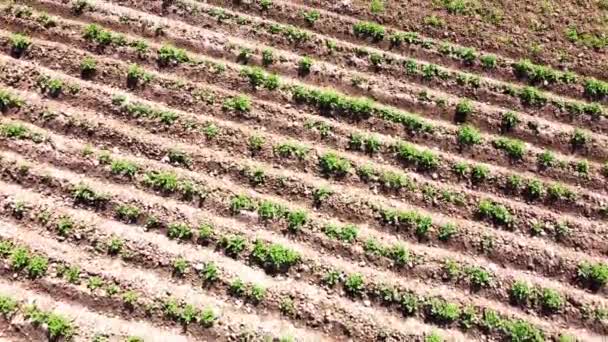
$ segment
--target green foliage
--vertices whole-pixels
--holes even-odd
[[[320,14],[319,11],[315,10],[310,10],[306,11],[302,11],[301,14],[301,15],[307,23],[311,26],[313,26],[318,19],[320,18]]]
[[[31,44],[31,42],[30,38],[22,34],[16,33],[15,33],[11,35],[10,40],[10,44],[13,54],[17,55],[18,56],[22,55],[25,51]]]
[[[484,269],[479,267],[471,267],[467,268],[465,272],[468,276],[472,286],[476,288],[485,287],[489,287],[492,281],[492,277],[491,273]]]
[[[120,219],[126,223],[132,223],[136,222],[141,212],[141,211],[138,207],[126,204],[121,204],[123,205],[119,205],[116,209],[116,216]]]
[[[486,180],[490,177],[490,171],[488,167],[484,165],[480,164],[471,167],[471,178],[474,183],[481,183]]]
[[[288,223],[288,229],[293,232],[299,231],[306,223],[308,219],[308,215],[306,211],[302,210],[297,210],[295,211],[291,211],[287,213],[286,219]]]
[[[77,15],[81,15],[83,13],[87,10],[92,10],[94,6],[90,4],[88,0],[74,0],[71,5],[71,9],[73,13]]]
[[[586,145],[590,140],[589,134],[584,131],[577,128],[572,134],[570,141],[571,145],[572,145],[573,149],[579,149],[585,147]]]
[[[108,199],[107,195],[103,194],[100,194],[95,191],[89,186],[83,183],[80,183],[74,187],[72,191],[75,203],[88,205],[96,207],[101,205],[105,203]]]
[[[537,164],[542,168],[549,168],[554,166],[556,162],[556,159],[554,155],[551,151],[546,150],[541,153],[537,155]]]
[[[497,67],[497,60],[496,56],[491,54],[486,54],[488,55],[483,55],[479,57],[481,63],[484,68],[489,69],[493,69]]]
[[[384,10],[384,0],[371,0],[370,7],[370,11],[374,14],[379,14],[383,12]]]
[[[100,26],[96,24],[90,24],[85,27],[83,34],[83,38],[87,40],[91,41],[97,44],[102,47],[107,46],[113,43],[121,43],[121,41],[124,37],[117,35],[112,34],[109,30],[105,30]]]
[[[597,100],[601,100],[608,96],[608,82],[603,81],[591,78],[585,79],[584,88],[585,95],[592,99]]]
[[[207,283],[211,283],[217,280],[219,271],[217,266],[212,262],[208,262],[210,263],[206,263],[204,267],[201,271],[201,276],[203,280]]]
[[[18,123],[14,123],[8,122],[10,123],[6,123],[0,124],[0,135],[8,138],[19,139],[25,139],[30,136],[30,132],[28,128],[22,124]]]
[[[269,272],[273,273],[282,272],[282,273],[287,272],[289,268],[300,261],[300,256],[297,252],[278,244],[271,244],[265,243],[260,240],[255,240],[254,248],[251,254],[252,259]]]
[[[17,310],[18,306],[18,302],[10,297],[4,295],[0,295],[0,313],[4,318],[8,318],[9,317]]]
[[[188,168],[191,164],[191,159],[185,152],[178,150],[174,149],[170,149],[167,154],[168,159],[171,164],[184,166]]]
[[[188,56],[185,50],[177,48],[173,46],[169,45],[164,45],[158,49],[158,63],[162,66],[166,66],[171,64],[176,65],[183,63],[189,62],[192,60]]]
[[[500,149],[506,152],[509,157],[515,160],[521,160],[526,152],[526,148],[525,143],[521,141],[516,139],[506,138],[499,138],[494,140],[493,144],[495,148]]]
[[[518,92],[518,95],[521,101],[524,105],[533,106],[542,106],[546,104],[547,100],[546,96],[540,92],[540,91],[533,87],[525,87]]]
[[[323,155],[319,157],[319,165],[323,173],[327,175],[332,175],[340,177],[344,176],[349,173],[352,167],[349,161],[339,156],[335,153],[331,152],[328,152]]]
[[[437,332],[433,331],[431,333],[425,336],[424,342],[440,342],[444,341],[442,337]]]
[[[533,326],[529,323],[522,320],[515,320],[506,322],[504,328],[508,337],[510,341],[517,342],[541,342],[546,341],[544,335],[541,330]]]
[[[273,74],[269,74],[265,72],[262,68],[256,67],[245,67],[241,69],[241,75],[245,77],[249,80],[250,85],[254,88],[262,86],[269,90],[276,90],[279,86],[279,81],[277,76]]]
[[[434,298],[429,300],[428,304],[429,310],[429,314],[432,319],[440,323],[447,324],[456,321],[459,317],[461,313],[461,309],[457,304],[448,302],[438,298]]]
[[[30,278],[38,278],[43,276],[46,274],[48,267],[48,260],[42,256],[34,255],[29,259],[28,265],[24,268]]]
[[[265,141],[264,137],[257,135],[252,135],[249,139],[249,149],[250,149],[252,153],[256,153],[260,151],[261,151],[262,148]]]
[[[380,41],[384,39],[385,33],[385,28],[382,26],[376,23],[364,21],[361,21],[354,24],[353,29],[354,34],[359,37],[364,38],[370,38],[375,41]]]
[[[127,72],[127,83],[129,87],[134,88],[139,84],[143,85],[150,82],[153,79],[153,75],[147,72],[141,67],[134,63],[129,65]]]
[[[604,263],[591,263],[583,262],[578,267],[578,276],[582,282],[592,289],[596,290],[602,288],[608,281],[608,265]]]
[[[298,65],[298,74],[301,76],[305,76],[309,74],[313,63],[312,59],[308,57],[304,57],[299,60]]]
[[[315,106],[320,110],[327,113],[346,114],[357,120],[369,118],[373,113],[375,109],[375,105],[372,100],[365,98],[356,98],[347,96],[332,90],[322,90],[312,89],[302,86],[295,86],[290,89],[294,100],[299,103],[307,103]]]
[[[186,272],[188,268],[189,264],[187,260],[181,257],[176,259],[173,262],[173,274],[177,276],[183,276]]]
[[[564,304],[564,300],[560,294],[556,290],[546,288],[542,290],[540,297],[542,308],[549,312],[557,312]]]
[[[191,228],[185,223],[174,222],[170,224],[167,229],[167,236],[172,239],[184,240],[188,240],[192,238],[193,232]]]
[[[237,235],[231,235],[229,236],[223,236],[220,241],[220,245],[225,249],[226,254],[232,257],[236,257],[245,249],[246,245],[246,241],[243,236]]]
[[[110,165],[110,170],[113,174],[123,176],[130,178],[134,177],[139,168],[136,164],[130,161],[126,160],[113,160]]]
[[[263,200],[258,206],[257,211],[260,219],[265,220],[272,220],[280,218],[285,214],[286,210],[282,205],[267,200]]]
[[[251,108],[251,101],[249,97],[241,94],[236,96],[228,98],[224,101],[223,108],[225,110],[229,110],[241,112],[249,112]]]
[[[23,105],[23,101],[21,99],[7,91],[2,89],[0,89],[0,111],[3,112],[9,109],[14,108],[18,108],[22,106]],[[0,128],[0,132],[4,132],[4,129]],[[4,127],[4,125],[1,125],[0,127]],[[1,134],[4,135],[4,133]]]
[[[512,302],[521,305],[527,305],[533,298],[534,294],[534,290],[527,282],[523,281],[515,281],[509,290],[509,294]]]
[[[389,37],[392,46],[399,46],[404,43],[406,43],[410,45],[416,44],[420,44],[421,40],[419,34],[416,32],[397,32],[393,34]]]
[[[473,113],[473,107],[470,101],[468,100],[462,100],[456,105],[454,121],[462,123],[468,120],[469,115]]]
[[[234,214],[238,214],[242,210],[251,210],[255,209],[255,205],[251,198],[246,195],[241,194],[235,196],[231,199],[230,208],[231,212]]]
[[[513,217],[507,209],[503,206],[484,199],[479,202],[478,209],[478,213],[481,217],[485,218],[490,219],[496,224],[505,225],[509,225],[513,223]]]
[[[542,182],[536,179],[535,179],[528,181],[526,188],[526,193],[528,198],[532,200],[536,200],[541,198],[544,194],[545,191]]]
[[[439,165],[439,157],[429,150],[419,150],[413,145],[409,143],[398,141],[393,147],[399,157],[406,162],[411,163],[421,170],[431,170],[436,169]]]
[[[326,224],[323,229],[324,233],[330,238],[337,239],[344,242],[351,243],[355,241],[357,237],[358,233],[358,228],[351,224],[346,225],[341,227],[335,224]]]
[[[554,70],[548,67],[543,66],[534,64],[530,60],[526,59],[522,59],[517,62],[513,63],[512,67],[514,72],[517,77],[522,78],[528,79],[531,83],[555,83],[559,82],[562,78],[562,73]]]
[[[96,71],[97,67],[97,63],[95,59],[91,57],[87,56],[82,60],[80,64],[81,76],[85,78],[92,76]]]
[[[26,306],[24,314],[25,318],[31,320],[34,325],[40,326],[45,325],[49,336],[49,341],[66,340],[70,340],[75,333],[76,328],[70,320],[60,314],[44,311],[36,307],[35,304]]]
[[[441,225],[439,228],[438,235],[438,239],[442,241],[447,241],[458,232],[458,229],[456,225],[452,223],[448,223]]]
[[[511,132],[521,121],[518,116],[518,115],[513,112],[509,111],[504,113],[503,113],[501,121],[501,131],[504,132]]]
[[[299,159],[304,159],[308,153],[309,148],[294,141],[286,141],[288,142],[281,143],[274,146],[273,149],[274,153],[282,157],[287,157],[291,158],[296,157]]]
[[[352,296],[356,296],[361,295],[364,289],[365,285],[364,283],[365,281],[362,275],[358,273],[354,273],[347,276],[344,283],[344,288],[347,293]]]
[[[258,0],[259,5],[262,10],[267,11],[272,5],[272,0]]]
[[[474,127],[469,125],[464,125],[459,128],[457,136],[458,143],[462,146],[469,146],[481,143],[482,140],[480,132]]]

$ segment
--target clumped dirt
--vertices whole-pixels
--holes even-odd
[[[606,60],[598,51],[585,51],[594,60],[577,59],[556,63],[556,50],[572,55],[573,45],[559,36],[568,25],[580,24],[580,14],[567,23],[550,18],[542,35],[544,51],[530,58],[537,62],[581,73],[573,84],[543,84],[547,105],[530,107],[506,89],[524,89],[526,82],[514,76],[510,64],[526,56],[522,38],[511,37],[512,46],[481,45],[478,39],[499,36],[506,25],[522,25],[518,18],[505,17],[498,26],[486,25],[475,16],[447,14],[436,5],[409,3],[406,17],[393,1],[385,3],[384,12],[372,14],[362,1],[322,2],[316,0],[255,2],[126,0],[86,2],[63,0],[29,0],[0,6],[0,272],[0,297],[15,300],[16,306],[0,320],[0,340],[54,340],[46,316],[32,317],[28,303],[65,318],[73,331],[64,340],[90,340],[100,333],[114,341],[137,336],[144,340],[299,341],[428,341],[432,334],[450,341],[556,340],[566,333],[584,341],[600,341],[608,332],[606,319],[608,259],[607,123],[606,116],[572,115],[565,109],[575,103],[590,104],[583,93],[584,75],[606,76],[596,68]],[[385,39],[375,42],[353,34],[352,26],[363,19],[384,24],[387,36],[397,29],[417,30],[436,40],[426,45],[393,46]],[[496,53],[499,63],[493,71],[440,53],[440,40]],[[445,33],[421,28],[420,21],[431,14],[449,22]],[[303,101],[297,97],[302,88],[325,94]],[[20,246],[28,250],[27,266],[19,266]],[[429,79],[424,72],[433,63],[441,76]],[[504,113],[517,117],[511,130],[505,129]],[[527,297],[520,299],[512,289],[527,284]],[[584,265],[595,265],[595,278],[585,278]],[[467,97],[471,108],[467,115],[456,115]],[[41,275],[36,273],[38,257],[47,261]],[[572,9],[559,3],[552,11],[565,14]],[[495,313],[503,327],[487,325]],[[465,125],[473,128],[473,137],[462,137]],[[472,86],[462,79],[474,76],[480,84]],[[408,62],[418,63],[419,71],[407,71]],[[504,8],[521,9],[531,4],[517,3]],[[530,28],[521,26],[524,38],[533,34]],[[287,252],[298,256],[289,264]]]

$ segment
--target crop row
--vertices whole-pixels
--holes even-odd
[[[524,88],[487,79],[481,81],[478,77],[430,64],[422,63],[418,66],[414,60],[401,58],[393,54],[369,51],[313,34],[297,33],[304,32],[287,25],[282,25],[261,20],[257,21],[254,17],[244,17],[198,3],[190,6],[203,6],[202,9],[193,9],[189,11],[179,10],[179,20],[187,19],[198,25],[212,26],[217,31],[232,25],[231,34],[237,34],[244,29],[249,29],[247,37],[254,35],[259,36],[262,41],[262,36],[267,35],[274,38],[268,45],[273,46],[281,44],[289,49],[296,49],[304,55],[315,56],[328,60],[332,60],[337,65],[350,65],[352,57],[345,54],[348,52],[360,57],[370,58],[370,70],[391,76],[397,72],[406,77],[413,77],[419,81],[427,83],[436,77],[440,82],[432,82],[434,87],[445,87],[445,79],[451,79],[450,91],[454,91],[461,86],[471,87],[477,90],[468,94],[474,98],[481,94],[479,90],[489,91],[494,94],[491,98],[501,101],[497,98],[508,96],[514,96],[521,99],[524,104],[532,104],[536,105],[553,104],[557,117],[565,115],[564,120],[568,120],[586,113],[596,118],[603,112],[602,107],[596,104],[584,104],[574,101],[567,101],[557,98],[548,98],[533,87]],[[201,49],[198,45],[194,46],[186,40],[178,38],[179,34],[171,34],[171,28],[166,28],[162,31],[164,36],[169,36],[192,49]],[[105,14],[104,21],[113,16],[118,16],[107,6],[100,6],[94,11]],[[328,46],[329,52],[319,55],[318,46]],[[252,55],[254,49],[242,48],[250,55],[244,54],[244,58]],[[113,22],[113,26],[129,29],[126,25]],[[142,18],[131,18],[129,23],[139,23]],[[225,50],[232,50],[239,43],[231,43]],[[525,110],[536,110],[533,105]],[[147,20],[143,23],[147,26],[152,24]],[[590,128],[594,128],[598,125],[590,123]],[[402,64],[407,72],[403,74]],[[138,4],[129,4],[134,6]]]
[[[384,171],[378,172],[371,165],[363,164],[358,167],[357,173],[362,180],[381,185],[389,192],[403,188],[411,191],[418,192],[431,201],[441,193],[449,195],[454,191],[423,182],[418,186],[407,177],[398,173]],[[133,117],[140,117],[137,121],[141,122],[143,116],[150,116],[165,115],[166,124],[172,124],[177,118],[177,114],[165,109],[157,110],[144,104],[127,102],[122,98],[115,96],[113,100],[117,100],[114,105],[119,107],[119,111]],[[320,159],[318,163],[310,160],[306,162],[313,168],[319,168],[319,175],[335,174],[339,176],[340,170],[333,168],[346,167],[349,174],[352,163],[335,153],[318,153]],[[283,159],[289,156],[305,159],[309,148],[288,142],[276,142],[273,148],[273,158]],[[426,152],[419,151],[408,144],[397,144],[401,155],[407,160],[411,157],[421,158],[420,161],[425,161]],[[543,184],[537,180],[529,181],[523,192],[533,199],[532,194],[537,198],[544,193]],[[202,126],[202,136],[206,141],[210,138],[221,139],[222,135],[217,136],[221,126],[207,123]],[[548,187],[549,196],[563,197],[567,203],[568,189],[556,184]],[[477,182],[490,178],[489,172],[485,167],[477,166],[471,169]],[[261,149],[265,140],[263,135],[243,137],[250,142],[249,148]],[[466,175],[467,164],[458,163],[452,169],[448,168],[447,172],[454,172],[458,177]],[[511,191],[519,185],[514,183],[519,180],[514,175],[508,178]],[[454,196],[448,196],[447,204],[451,202],[462,205],[466,198],[455,198],[448,200]],[[195,127],[193,121],[187,118],[185,129],[190,130]],[[544,229],[541,222],[540,228],[535,228],[531,230],[533,234],[541,234]],[[260,139],[254,147],[251,143],[253,138]],[[565,238],[567,234],[557,234],[559,239]],[[82,87],[80,96],[86,97]],[[247,147],[243,146],[239,149],[247,151]],[[503,223],[510,224],[510,218]],[[539,226],[538,221],[532,225]],[[430,163],[436,163],[431,158]],[[428,154],[432,158],[434,154]],[[520,179],[519,184],[524,182]],[[104,111],[107,107],[102,107]],[[604,212],[600,208],[600,213]],[[567,233],[567,229],[562,233]]]
[[[263,180],[268,183],[262,187],[272,189],[274,183],[279,189],[292,182],[286,182],[286,177],[281,180],[281,176],[277,179],[270,174],[256,168],[245,165],[241,167],[236,167],[232,172],[234,179],[243,184],[257,184],[259,190]],[[195,168],[204,167],[199,170],[205,170],[205,158],[201,159],[193,154],[187,154],[172,152],[173,148],[151,148],[147,145],[136,149],[140,151],[156,151],[152,154],[146,153],[150,158],[157,159],[166,158],[174,163],[180,160],[188,160],[189,167],[195,166]],[[322,199],[326,201],[330,207],[333,207],[333,211],[338,210],[344,210],[345,205],[334,205],[330,204],[337,198],[337,195],[331,195],[331,189],[325,189],[313,186],[308,190],[295,190],[294,194],[302,193],[295,198],[301,199],[302,194],[313,203],[320,204]],[[437,226],[428,226],[424,229],[425,239],[430,238],[433,231],[437,233],[436,238],[440,240],[445,240],[451,243],[456,243],[452,239],[460,240],[468,234],[464,231],[456,231],[457,226],[451,225],[437,224]],[[108,134],[99,130],[102,128],[94,128],[96,124],[79,121],[78,125],[84,129],[99,134],[100,141],[108,140],[121,141],[126,141],[125,138],[121,138],[113,133]],[[396,227],[403,226],[394,220],[401,215],[405,215],[405,212],[401,213],[392,211],[380,210],[386,214],[377,218],[384,222],[386,219],[388,223]],[[414,233],[419,229],[411,230],[407,229],[411,232],[407,234],[415,238],[421,236]],[[356,207],[360,207],[360,204],[356,204],[347,199],[347,203],[350,203]],[[132,147],[134,143],[132,138],[128,138]],[[278,194],[284,194],[284,191],[279,191]],[[89,139],[94,136],[88,134]],[[211,157],[212,161],[218,157]],[[421,229],[418,234],[424,233]],[[203,164],[198,164],[200,159]],[[326,196],[330,198],[328,202]],[[484,202],[484,207],[488,205]],[[348,212],[345,217],[349,217]],[[101,130],[107,131],[105,128]],[[293,180],[297,182],[302,182],[300,181]],[[192,189],[192,186],[187,187]],[[174,165],[180,165],[179,163]],[[487,249],[485,252],[489,252]],[[516,261],[518,258],[514,258]],[[34,112],[37,113],[36,109]],[[371,218],[374,219],[373,215]]]
[[[515,339],[519,336],[541,336],[539,331],[523,321],[510,321],[499,317],[494,311],[487,309],[482,313],[471,307],[465,307],[436,298],[417,297],[408,290],[400,290],[387,284],[375,284],[358,273],[343,275],[335,271],[329,271],[318,275],[318,281],[329,286],[336,286],[336,283],[341,283],[347,295],[356,298],[363,296],[384,301],[392,306],[397,305],[409,315],[418,313],[430,321],[447,324],[461,320],[464,327],[478,325],[485,329],[495,330],[494,333],[502,331],[508,336]],[[244,241],[237,242],[236,236],[232,236],[221,240],[227,241],[227,254],[234,257],[243,252],[243,247],[239,247]],[[176,261],[170,267],[174,268],[173,272],[179,274],[181,269],[188,266]],[[513,324],[517,325],[524,330],[517,333],[510,331]],[[111,246],[116,245],[124,246],[116,242],[107,242],[108,252],[113,250]],[[91,227],[86,227],[85,231],[90,234]],[[244,290],[236,292],[241,295],[245,294]],[[319,267],[310,266],[311,271]],[[557,294],[553,292],[553,297],[558,299]],[[483,275],[479,275],[480,281],[483,281]],[[133,253],[126,254],[133,258]],[[493,321],[496,325],[488,326]],[[60,227],[61,221],[55,227]],[[283,254],[275,253],[277,257]],[[255,253],[256,246],[251,253]],[[57,229],[59,235],[62,231]],[[63,222],[66,216],[62,216]],[[173,231],[169,228],[168,232]]]
[[[307,219],[305,213],[289,211],[280,205],[266,200],[257,203],[250,197],[242,195],[234,195],[229,204],[230,212],[234,214],[242,210],[256,210],[262,222],[276,221],[285,216],[289,223],[287,227],[292,233],[301,232],[301,224]],[[461,281],[463,276],[468,277],[472,287],[486,287],[490,285],[494,276],[481,268],[475,267],[464,267],[448,260],[442,267],[450,269],[446,279]],[[367,253],[385,255],[392,259],[397,266],[417,259],[416,255],[411,255],[408,251],[397,245],[390,248],[383,247],[376,242],[367,241],[360,241]],[[157,185],[160,180],[171,187],[164,186],[165,192],[179,191],[181,184],[193,184],[188,181],[162,171],[146,171],[143,177],[143,182],[155,181]],[[352,242],[357,239],[357,228],[353,226],[340,227],[332,225],[321,228],[328,236],[348,242]],[[97,194],[82,184],[71,190],[80,201],[86,200],[89,204],[98,207],[101,201],[105,201],[105,196]],[[140,209],[132,206],[120,205],[110,217],[114,215],[128,222],[139,221]],[[167,235],[175,239],[183,238],[190,239],[194,236],[193,229],[180,224],[168,225]],[[123,170],[135,169],[134,164],[124,160],[111,161],[105,153],[103,157],[104,163],[110,163],[115,173],[121,174]],[[272,262],[270,266],[274,270],[282,268],[281,263]],[[191,197],[191,190],[182,190],[181,193]],[[182,189],[192,189],[193,185],[181,186]],[[239,240],[238,248],[244,248],[243,241]],[[206,240],[209,234],[208,228],[204,228]],[[218,194],[217,189],[204,192]],[[206,196],[207,206],[211,199]],[[224,243],[228,243],[223,239],[219,239]],[[229,255],[235,252],[227,251]],[[129,164],[133,167],[124,167]],[[169,183],[166,179],[172,179]],[[194,188],[201,189],[195,185]]]
[[[539,151],[537,154],[538,164],[546,171],[558,165],[562,165],[565,167],[570,167],[566,162],[558,162],[553,154],[548,151]],[[590,137],[583,132],[575,131],[570,139],[572,143],[579,147],[590,146]],[[495,142],[494,146],[509,148],[508,151],[512,151],[514,153],[518,153],[517,151],[527,152],[523,146],[516,151],[517,141],[511,141],[507,139],[499,139],[500,141]],[[588,163],[583,160],[575,163],[571,166],[575,170],[579,170],[578,174],[584,176],[585,172],[589,170]],[[381,112],[381,114],[389,115],[389,117],[401,121],[405,119],[409,126],[416,127],[420,127],[419,124],[405,117],[396,116],[392,113]],[[353,103],[353,105],[363,105],[363,109],[369,104],[365,103]],[[454,135],[460,136],[468,132],[453,132]],[[572,173],[568,172],[559,172],[563,174],[568,174],[571,178]],[[339,96],[336,100],[340,100]],[[505,142],[509,145],[504,145]],[[173,53],[177,53],[175,50]],[[295,89],[301,89],[300,87]],[[348,108],[354,108],[353,106]],[[517,159],[517,156],[513,157]]]
[[[241,3],[236,3],[231,6],[233,10],[250,14],[253,10],[258,15],[282,22],[296,23],[301,27],[305,27],[304,32],[312,30],[329,36],[333,35],[355,43],[372,43],[386,50],[398,51],[415,55],[419,58],[424,58],[441,61],[441,57],[460,61],[457,68],[464,68],[474,71],[484,71],[491,76],[501,76],[509,80],[522,80],[534,85],[549,86],[554,84],[569,85],[578,85],[578,87],[565,87],[558,89],[571,96],[573,91],[579,91],[589,98],[597,100],[605,99],[608,95],[608,84],[593,78],[584,78],[571,72],[562,72],[546,66],[534,64],[529,59],[521,59],[517,61],[487,53],[479,53],[475,49],[456,45],[443,41],[438,41],[421,36],[418,32],[404,32],[385,27],[374,22],[366,21],[350,20],[344,17],[326,13],[316,16],[313,23],[310,19],[310,11],[298,10],[301,6],[285,3],[265,8]],[[192,12],[192,8],[197,8],[197,4],[190,1],[177,1],[171,4],[185,12]],[[234,12],[222,12],[221,8],[213,8],[207,7],[207,13],[214,12],[220,19],[230,18],[235,16]],[[215,1],[210,3],[219,6],[227,6],[222,1]]]

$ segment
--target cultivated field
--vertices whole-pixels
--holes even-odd
[[[606,341],[608,331],[608,39],[606,33],[607,1],[514,1],[436,0],[432,1],[218,0],[0,0],[0,340],[21,341],[552,341]]]

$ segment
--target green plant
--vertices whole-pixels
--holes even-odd
[[[481,63],[484,68],[489,69],[493,69],[497,67],[497,58],[495,55],[487,54],[488,55],[483,55],[479,57]]]
[[[587,160],[579,160],[581,161],[577,161],[574,166],[575,171],[580,175],[585,176],[587,176],[589,172],[589,164]]]
[[[6,90],[0,89],[0,111],[3,112],[9,109],[14,108],[18,108],[23,105],[23,101]],[[4,124],[0,126],[0,133],[4,135]]]
[[[323,229],[324,233],[330,238],[337,239],[344,242],[351,243],[355,241],[357,237],[358,233],[358,228],[352,224],[346,225],[341,227],[335,224],[326,224]]]
[[[249,149],[250,149],[252,153],[256,153],[260,151],[261,151],[262,148],[265,141],[264,137],[257,135],[252,135],[249,139]]]
[[[12,53],[16,56],[21,56],[25,51],[31,44],[31,42],[30,38],[24,35],[17,33],[11,35],[10,40],[10,44],[12,51]]]
[[[432,170],[438,167],[439,163],[439,157],[429,150],[425,150],[421,151],[417,149],[414,145],[407,143],[398,141],[393,147],[399,157],[406,162],[415,164],[419,169],[424,170]]]
[[[170,163],[176,165],[180,165],[185,167],[189,167],[191,165],[192,161],[191,159],[186,152],[174,149],[170,149],[167,154],[167,157]]]
[[[87,284],[87,288],[91,290],[91,291],[95,291],[96,289],[101,288],[104,284],[103,279],[98,276],[93,276],[89,278]]]
[[[327,152],[319,158],[319,165],[322,171],[327,175],[334,175],[338,177],[342,177],[349,173],[351,169],[351,165],[349,161],[339,156],[335,153],[331,152]]]
[[[238,214],[242,210],[251,210],[255,209],[255,206],[252,200],[247,196],[242,194],[234,196],[231,200],[230,207],[231,212],[234,214]]]
[[[172,239],[184,240],[188,240],[192,238],[193,234],[192,229],[185,223],[172,223],[168,226],[167,231],[167,236]]]
[[[557,312],[564,304],[564,300],[560,294],[556,290],[546,288],[542,290],[540,297],[542,308],[549,312]]]
[[[523,281],[515,281],[509,290],[509,294],[512,302],[521,305],[527,305],[532,299],[534,294],[534,290],[527,282]]]
[[[304,57],[299,60],[298,65],[298,74],[301,76],[305,76],[309,74],[313,63],[312,61],[313,60],[308,57]]]
[[[534,87],[525,87],[519,91],[518,95],[521,101],[524,105],[533,106],[542,106],[546,104],[547,100],[546,96]]]
[[[249,112],[251,108],[251,101],[249,97],[241,94],[236,96],[228,98],[224,101],[223,108],[225,110],[229,110],[241,112]]]
[[[308,215],[306,211],[302,210],[297,210],[295,211],[291,211],[287,213],[286,219],[288,223],[288,229],[293,232],[299,231],[304,224],[306,224],[306,223],[308,219]]]
[[[251,255],[252,259],[269,272],[274,273],[280,272],[284,273],[292,266],[300,261],[300,255],[296,251],[278,244],[271,244],[265,243],[260,240],[256,240]]]
[[[596,79],[590,78],[586,78],[584,85],[584,91],[586,96],[592,99],[597,100],[601,100],[607,96],[608,96],[608,82],[602,81]]]
[[[510,321],[507,321],[504,328],[508,337],[509,337],[510,341],[518,341],[541,342],[546,341],[543,333],[537,328],[533,326],[529,323],[521,320],[514,320]]]
[[[183,63],[189,62],[190,60],[185,50],[177,48],[173,46],[169,45],[164,45],[158,49],[158,63],[162,66],[166,66],[171,64],[175,65]]]
[[[352,296],[357,296],[361,294],[364,289],[365,285],[364,283],[364,279],[362,275],[358,273],[354,273],[347,276],[344,283],[344,288],[347,293]]]
[[[10,297],[4,295],[0,295],[0,313],[4,318],[8,318],[17,310],[18,306],[18,302]]]
[[[262,220],[274,220],[282,217],[287,210],[281,205],[267,200],[263,200],[258,206],[257,210],[259,218]]]
[[[481,135],[478,130],[474,127],[469,125],[464,125],[459,128],[457,135],[457,140],[460,146],[469,146],[481,143],[482,140]]]
[[[470,101],[468,100],[464,100],[460,102],[456,105],[454,121],[461,123],[466,122],[468,118],[473,112],[473,107]]]
[[[274,54],[272,49],[268,48],[267,48],[262,51],[262,63],[264,66],[268,66],[274,63]]]
[[[545,190],[543,185],[539,180],[535,179],[528,181],[528,183],[526,187],[526,193],[528,198],[532,200],[536,200],[541,198],[544,194]]]
[[[384,0],[371,0],[370,7],[370,11],[374,14],[378,14],[384,11]]]
[[[431,333],[425,336],[424,342],[440,342],[444,341],[442,337],[436,331],[432,331]]]
[[[132,223],[136,222],[141,212],[141,211],[138,207],[126,204],[121,204],[123,205],[119,205],[116,209],[116,216],[120,219],[126,223]]]
[[[452,223],[448,223],[441,225],[439,228],[438,235],[438,239],[442,241],[447,241],[458,232],[458,229],[456,225]]]
[[[272,5],[272,0],[257,0],[259,1],[259,5],[261,9],[265,11],[269,9]]]
[[[602,263],[595,263],[595,264],[584,262],[579,265],[577,274],[580,280],[586,285],[593,290],[597,290],[603,287],[608,281],[608,264]]]
[[[205,282],[210,283],[215,282],[218,278],[218,274],[219,272],[217,267],[214,262],[210,262],[206,264],[205,264],[204,268],[201,271],[201,276]]]
[[[377,23],[361,21],[354,24],[353,29],[354,34],[359,37],[366,38],[370,38],[375,41],[380,41],[384,38],[385,34],[385,28]]]
[[[75,225],[71,218],[67,216],[61,216],[57,223],[57,230],[59,235],[63,236],[67,236],[67,235],[75,226]]]
[[[446,324],[457,320],[461,313],[461,309],[458,305],[454,303],[450,303],[444,300],[438,298],[434,298],[429,300],[428,304],[429,308],[429,315],[437,322]]]
[[[573,149],[579,149],[585,147],[585,146],[590,140],[589,134],[584,131],[577,128],[573,133],[571,137],[570,142],[572,146]]]
[[[81,75],[83,78],[87,78],[92,76],[96,73],[97,63],[95,59],[87,56],[81,61],[80,65]]]
[[[93,7],[89,2],[88,0],[75,0],[72,2],[71,9],[74,14],[79,15],[83,13],[87,10],[89,9],[89,10],[93,8]]]
[[[65,277],[69,283],[78,284],[80,283],[80,269],[78,266],[74,265],[72,266],[63,266],[58,272],[61,276]]]
[[[504,113],[503,113],[501,121],[501,130],[503,133],[510,132],[518,125],[521,121],[516,113],[509,111]]]
[[[246,246],[246,242],[245,238],[239,235],[231,235],[229,236],[223,236],[220,241],[220,245],[224,248],[226,254],[232,257],[236,257],[244,250]]]
[[[490,174],[490,171],[488,167],[484,165],[480,164],[471,167],[471,178],[474,183],[481,183],[489,178]]]
[[[35,255],[30,258],[25,270],[30,278],[38,278],[43,276],[46,274],[48,267],[48,260],[41,256]]]
[[[318,19],[320,18],[320,14],[319,11],[315,10],[310,10],[306,11],[302,11],[301,14],[301,15],[307,23],[311,26],[313,26]]]
[[[320,187],[313,190],[313,200],[315,205],[318,206],[327,199],[333,194],[332,190],[326,187],[322,186],[320,186]]]
[[[521,160],[526,152],[526,148],[525,143],[521,141],[516,139],[506,138],[499,138],[494,140],[493,144],[495,148],[500,149],[506,152],[509,157],[515,160]]]
[[[485,218],[491,219],[494,223],[504,225],[510,225],[513,221],[513,217],[507,209],[503,206],[484,199],[479,202],[478,209],[478,214]]]
[[[537,164],[542,168],[549,168],[554,166],[556,162],[556,159],[554,155],[551,151],[546,150],[541,153],[537,155]]]
[[[472,286],[476,288],[485,287],[489,287],[492,281],[492,277],[491,273],[484,269],[479,267],[468,267],[465,272],[468,276]]]
[[[104,29],[96,24],[89,24],[84,28],[83,37],[84,39],[92,41],[99,45],[100,47],[104,47],[109,45],[115,40],[111,32]]]
[[[189,264],[187,260],[181,257],[179,257],[173,261],[173,274],[180,277],[184,275],[186,272],[188,268]]]
[[[143,85],[150,82],[153,78],[153,75],[147,72],[137,64],[134,63],[129,65],[127,72],[127,85],[131,88],[133,88],[140,84]]]
[[[72,191],[73,197],[76,204],[83,204],[92,206],[97,207],[105,203],[108,199],[107,195],[98,193],[89,186],[83,183],[80,183],[74,187]]]
[[[265,288],[260,285],[255,284],[250,287],[248,291],[247,296],[253,303],[259,303],[263,300],[266,295],[266,291]]]

